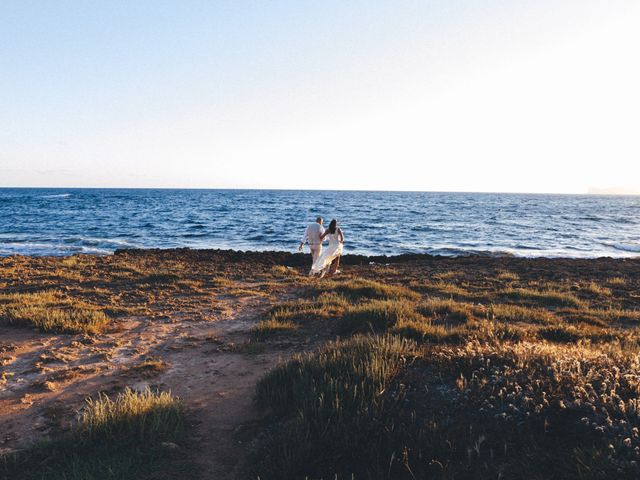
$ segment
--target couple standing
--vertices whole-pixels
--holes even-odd
[[[328,273],[332,275],[339,273],[338,267],[343,248],[344,236],[341,229],[337,225],[337,221],[333,219],[326,230],[323,227],[323,221],[322,217],[318,217],[315,223],[310,224],[306,229],[298,250],[302,252],[304,244],[308,242],[312,256],[313,262],[309,275],[313,275],[320,274],[320,279]],[[322,244],[327,236],[329,240],[329,245],[324,252]]]

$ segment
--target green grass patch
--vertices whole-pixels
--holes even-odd
[[[48,479],[53,480],[127,480],[133,478],[174,478],[182,468],[179,443],[186,439],[185,410],[180,400],[165,392],[155,392],[148,390],[141,392],[126,390],[114,399],[102,394],[95,400],[89,400],[70,431],[50,440],[36,444],[16,454],[0,459],[0,473],[14,480]]]
[[[366,337],[358,336],[346,341],[332,342],[316,353],[300,355],[274,369],[257,384],[256,401],[261,408],[270,410],[274,415],[274,428],[260,446],[252,462],[254,477],[303,479],[308,476],[312,478],[334,478],[335,473],[350,472],[355,463],[365,459],[354,457],[354,446],[368,444],[371,435],[376,432],[389,406],[385,391],[404,363],[414,354],[415,346],[410,342],[394,337]]]

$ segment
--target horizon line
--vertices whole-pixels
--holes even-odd
[[[326,192],[330,191],[347,192],[356,192],[371,193],[375,192],[384,193],[439,193],[480,194],[528,195],[554,195],[577,196],[640,196],[640,192],[636,193],[628,192],[617,193],[613,192],[591,192],[591,187],[585,192],[578,193],[574,192],[526,192],[504,191],[438,190],[404,190],[366,189],[352,189],[334,188],[330,189],[314,188],[289,188],[281,187],[277,188],[241,187],[105,187],[85,186],[81,187],[75,186],[71,187],[51,186],[0,186],[0,190],[7,189],[19,189],[23,190],[34,189],[59,190],[194,190],[209,191],[213,190],[224,191],[267,191]]]

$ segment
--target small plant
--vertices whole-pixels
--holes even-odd
[[[127,389],[114,399],[102,394],[95,400],[89,399],[70,431],[9,456],[0,457],[0,476],[17,480],[34,480],[44,478],[55,480],[76,480],[97,479],[126,480],[132,478],[179,478],[180,461],[175,448],[167,449],[165,445],[175,446],[184,440],[186,431],[185,410],[181,401],[167,392],[156,392],[149,390],[138,392]]]
[[[272,318],[269,318],[258,323],[251,331],[253,338],[259,341],[263,341],[271,337],[281,333],[290,333],[296,330],[299,326],[289,320],[280,320]]]
[[[96,400],[88,399],[85,407],[80,413],[76,432],[83,443],[89,443],[101,441],[123,445],[143,445],[147,442],[151,444],[170,440],[184,431],[184,408],[181,401],[173,396],[168,392],[154,392],[148,388],[140,392],[126,389],[113,400],[102,393]]]

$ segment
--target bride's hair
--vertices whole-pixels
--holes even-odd
[[[332,219],[330,223],[328,229],[329,233],[334,234],[336,233],[337,225],[337,221],[336,219]]]

